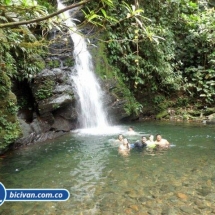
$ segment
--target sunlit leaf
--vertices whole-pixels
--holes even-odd
[[[103,9],[101,9],[101,11],[105,18],[107,17],[106,11]]]

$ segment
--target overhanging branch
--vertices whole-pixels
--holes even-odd
[[[91,1],[92,0],[86,0],[75,4],[73,4],[62,9],[46,16],[40,18],[28,20],[26,21],[22,21],[6,23],[0,24],[0,28],[14,27],[16,26],[29,24],[33,23],[37,23],[48,19],[58,15],[68,10],[78,7],[87,3]]]

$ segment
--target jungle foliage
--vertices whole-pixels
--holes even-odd
[[[37,25],[32,25],[26,26],[22,25],[17,27],[5,28],[0,28],[0,99],[0,152],[4,151],[9,145],[22,135],[17,118],[17,113],[18,109],[16,96],[11,92],[12,84],[12,80],[17,80],[19,81],[26,80],[30,81],[34,76],[36,74],[42,70],[45,66],[41,56],[45,53],[47,43],[42,36],[41,29],[37,29]],[[10,0],[0,0],[0,23],[6,23],[29,18],[36,15],[39,11],[44,14],[46,11],[45,7],[36,7],[32,2],[24,1],[20,2],[16,1],[12,5]],[[35,10],[31,9],[35,6]]]
[[[54,28],[57,28],[60,32],[65,26],[61,19],[57,16],[59,11],[56,12],[56,8],[57,2],[52,0],[43,1],[41,0],[36,1],[32,0],[0,0],[0,95],[1,99],[0,104],[0,154],[2,149],[4,149],[21,135],[21,133],[17,119],[17,114],[18,108],[15,95],[11,91],[13,81],[19,82],[24,81],[30,84],[35,75],[45,67],[45,63],[43,57],[48,55],[48,47],[51,42],[47,38],[49,32]],[[50,81],[49,83],[45,83],[40,89],[36,95],[37,99],[43,99],[49,97],[52,92],[52,87],[54,83]],[[90,0],[87,0],[82,2],[70,5],[70,9],[76,5],[76,7],[80,6]]]
[[[141,106],[149,102],[150,107],[154,106],[156,111],[166,109],[168,105],[177,106],[179,103],[177,99],[179,95],[184,98],[180,100],[187,101],[189,97],[189,103],[197,103],[201,105],[214,105],[215,89],[215,25],[214,0],[202,0],[198,1],[192,0],[128,0],[124,1],[120,0],[106,0],[94,1],[88,0],[85,6],[81,8],[84,16],[79,26],[82,28],[84,24],[89,23],[96,27],[97,32],[101,32],[106,37],[102,39],[106,46],[106,54],[109,62],[115,69],[112,70],[112,76],[120,79],[119,83],[124,83],[124,90],[134,105],[127,109],[128,112],[134,112],[141,111]],[[44,62],[41,57],[46,54],[49,43],[46,39],[47,33],[54,27],[61,30],[61,25],[60,21],[56,16],[39,22],[36,21],[30,24],[4,28],[0,28],[0,62],[7,76],[20,80],[26,79],[30,80],[33,76],[44,68]],[[54,11],[56,2],[52,0],[42,1],[20,0],[21,1],[4,0],[0,0],[0,23],[19,22],[17,21],[36,19],[47,16]],[[68,5],[74,3],[74,1],[65,1]],[[108,77],[104,73],[103,77]]]
[[[215,19],[214,6],[212,1],[168,0],[169,1],[146,0],[140,1],[127,1],[127,6],[123,8],[120,1],[115,1],[115,9],[110,11],[111,16],[118,17],[121,21],[108,26],[107,48],[108,52],[109,62],[120,70],[119,75],[139,102],[146,103],[151,100],[150,106],[153,105],[160,111],[170,106],[178,106],[178,97],[182,96],[185,101],[189,97],[189,105],[214,105],[215,91]],[[138,17],[132,16],[132,12],[134,8],[140,11]],[[131,19],[122,19],[127,15]]]
[[[86,24],[93,26],[93,32],[100,34],[94,36],[100,41],[103,58],[106,66],[100,68],[100,76],[107,79],[115,79],[118,84],[118,90],[127,102],[125,109],[126,113],[137,115],[142,111],[147,109],[160,117],[166,114],[169,107],[185,107],[190,105],[203,106],[213,106],[215,94],[215,19],[214,0],[128,0],[124,1],[120,0],[86,0],[80,2],[81,10],[83,15],[78,26],[83,29]],[[11,90],[11,80],[29,81],[46,66],[42,56],[48,55],[48,47],[51,41],[46,40],[48,34],[54,27],[61,31],[65,26],[56,14],[56,1],[52,0],[41,1],[25,0],[0,0],[0,95],[1,99],[0,106],[0,150],[5,148],[20,136],[19,124],[16,118],[17,110],[16,99]],[[40,88],[37,95],[38,99],[43,99],[49,97],[51,89],[54,83],[45,83],[44,88]],[[74,1],[65,1],[69,5],[74,4]]]

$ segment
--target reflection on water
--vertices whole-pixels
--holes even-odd
[[[70,194],[70,199],[65,202],[5,202],[0,208],[0,214],[34,214],[55,215],[60,214],[65,215],[78,214],[121,214],[167,214],[171,215],[176,214],[215,214],[215,189],[213,184],[215,179],[215,167],[214,160],[215,156],[214,133],[214,127],[202,125],[181,124],[154,122],[132,124],[139,135],[133,136],[126,136],[131,142],[141,138],[142,134],[151,134],[161,133],[164,138],[168,139],[172,146],[169,150],[155,153],[140,152],[133,149],[128,157],[124,157],[118,154],[117,146],[112,139],[118,138],[116,134],[96,135],[73,133],[53,141],[35,145],[16,151],[8,153],[5,158],[1,158],[0,163],[0,181],[4,184],[6,188],[64,188],[69,190]],[[121,133],[126,134],[128,126],[121,126]]]

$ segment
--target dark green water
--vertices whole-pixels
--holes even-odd
[[[0,208],[0,214],[11,215],[15,214],[44,215],[56,215],[105,214],[109,215],[114,214],[139,214],[143,215],[152,214],[157,215],[166,214],[170,215],[191,214],[215,214],[215,189],[214,185],[215,177],[215,127],[207,125],[202,125],[155,122],[133,123],[135,130],[142,134],[134,136],[125,136],[132,141],[139,139],[143,133],[150,134],[154,134],[161,133],[164,138],[168,139],[172,146],[169,150],[153,154],[132,150],[128,157],[124,157],[117,153],[117,144],[111,140],[117,138],[117,134],[107,135],[69,134],[54,141],[34,145],[7,154],[5,158],[0,158],[0,180],[6,188],[61,188],[68,189],[70,193],[70,200],[63,202],[5,202]],[[129,125],[119,126],[125,134]]]

